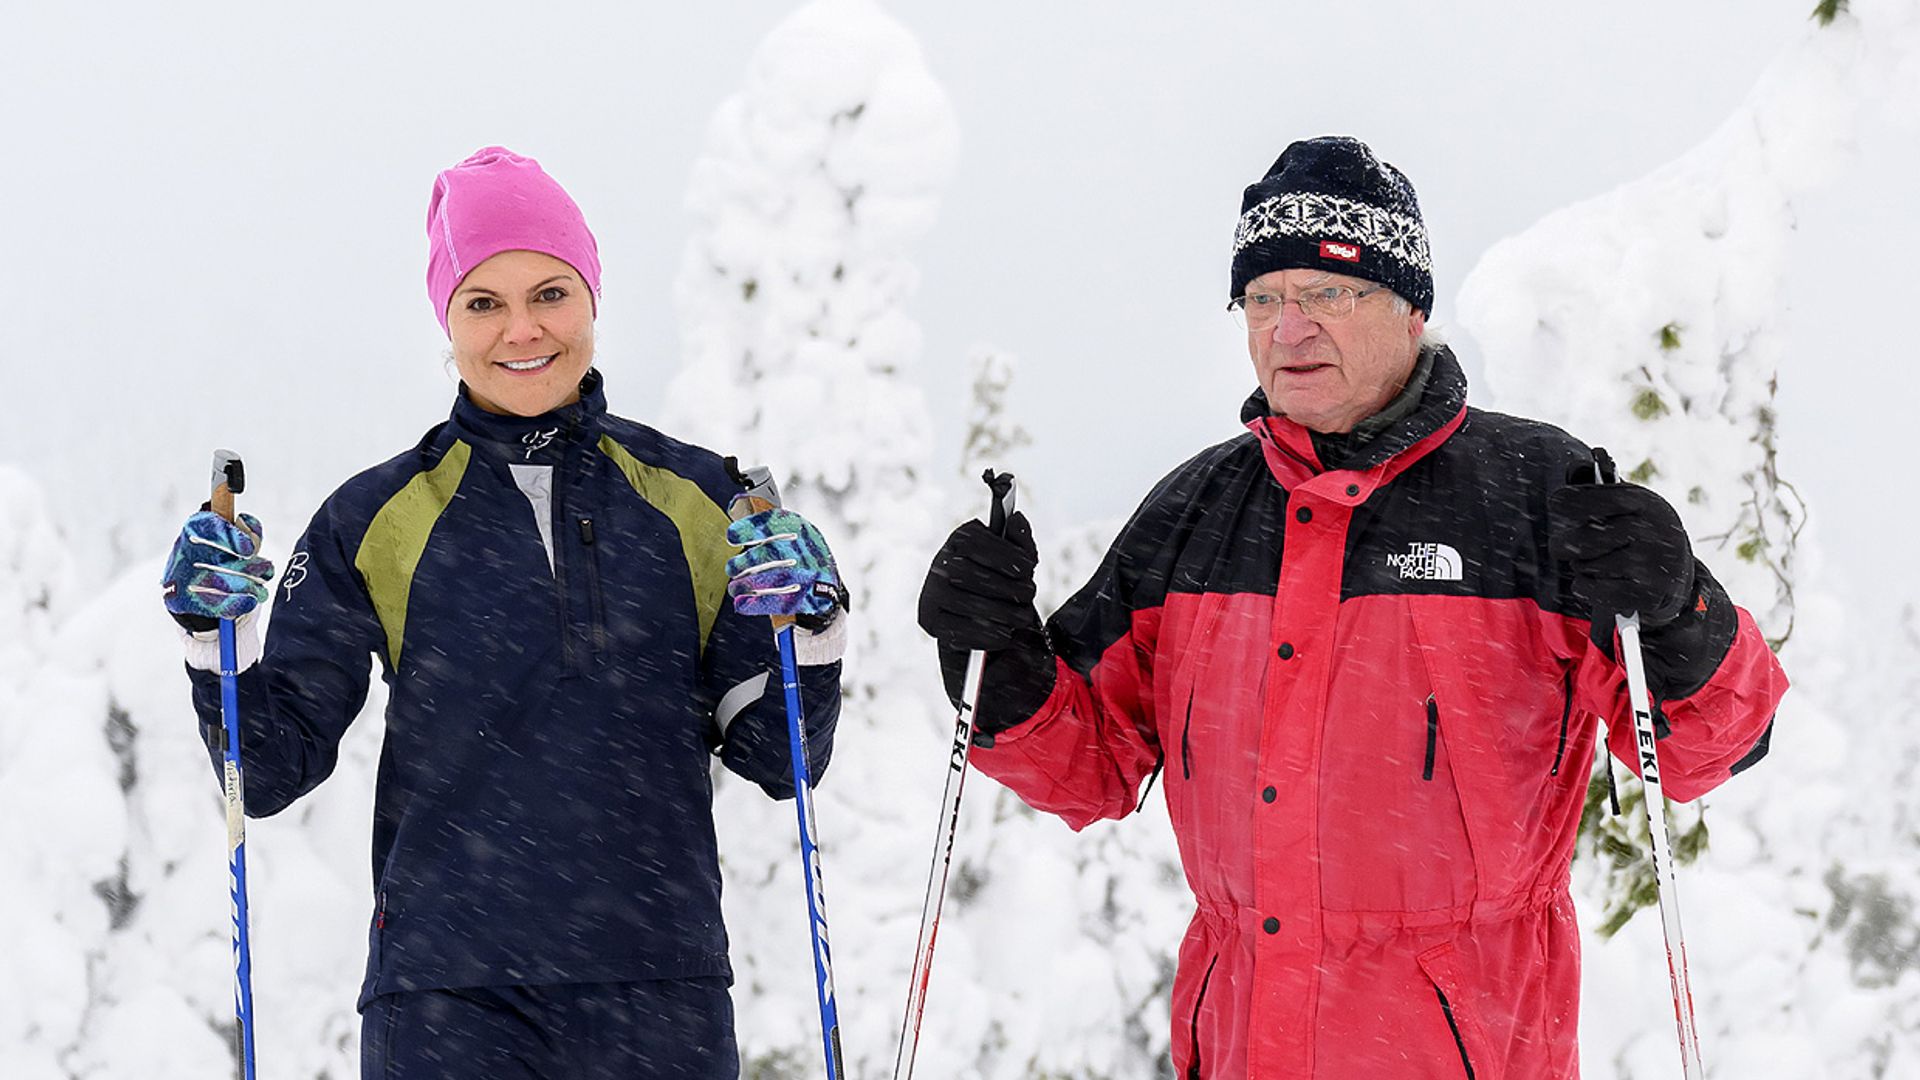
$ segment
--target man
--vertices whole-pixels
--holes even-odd
[[[1241,412],[1250,433],[1206,450],[1163,479],[1123,529],[1093,579],[1043,626],[1033,607],[1036,545],[1019,514],[1003,538],[970,521],[937,554],[921,597],[920,624],[939,641],[952,695],[966,649],[990,650],[977,718],[977,766],[1076,829],[1133,811],[1142,781],[1164,767],[1165,793],[1197,910],[1179,952],[1171,1046],[1177,1074],[1189,1078],[1563,1078],[1577,1076],[1578,934],[1567,883],[1600,718],[1608,720],[1610,749],[1631,766],[1633,733],[1623,670],[1614,658],[1613,613],[1641,613],[1649,677],[1666,725],[1657,750],[1668,795],[1689,801],[1761,758],[1786,679],[1753,623],[1694,557],[1676,512],[1647,488],[1591,483],[1591,450],[1555,427],[1466,407],[1466,380],[1448,348],[1423,341],[1433,295],[1426,233],[1411,184],[1353,138],[1298,141],[1246,192],[1234,246],[1231,289],[1260,386]]]

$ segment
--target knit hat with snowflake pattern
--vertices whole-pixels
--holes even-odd
[[[1233,246],[1231,297],[1242,296],[1248,282],[1271,271],[1296,268],[1323,270],[1384,284],[1424,313],[1432,311],[1433,293],[1428,237],[1412,185],[1397,168],[1376,158],[1366,144],[1347,136],[1325,136],[1291,143],[1262,179],[1246,188]]]

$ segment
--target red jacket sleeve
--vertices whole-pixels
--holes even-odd
[[[1687,696],[1658,703],[1669,732],[1656,743],[1664,792],[1675,801],[1688,802],[1717,787],[1765,754],[1775,711],[1788,685],[1785,673],[1749,613],[1735,607],[1736,626],[1730,648],[1704,684]],[[1608,722],[1608,749],[1638,775],[1639,771],[1634,725],[1624,669],[1595,644],[1585,653],[1577,676],[1582,703]]]
[[[1058,659],[1054,691],[1031,718],[996,737],[992,747],[977,747],[970,757],[979,769],[1017,793],[1030,807],[1059,816],[1077,831],[1098,820],[1123,818],[1136,808],[1141,783],[1161,761],[1153,704],[1151,651],[1159,610],[1134,612],[1128,630],[1101,653],[1085,677],[1064,659]],[[1073,614],[1072,602],[1062,615]]]

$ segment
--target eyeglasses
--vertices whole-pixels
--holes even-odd
[[[1252,332],[1270,329],[1279,322],[1286,306],[1296,304],[1304,317],[1320,323],[1341,321],[1352,315],[1359,299],[1384,290],[1384,285],[1374,285],[1361,289],[1343,285],[1330,285],[1308,289],[1295,298],[1287,298],[1277,293],[1253,292],[1231,300],[1228,309],[1242,328]]]

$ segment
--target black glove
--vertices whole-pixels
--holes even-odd
[[[1673,622],[1693,595],[1695,561],[1682,523],[1675,509],[1654,491],[1637,485],[1580,482],[1592,475],[1592,466],[1580,466],[1549,499],[1549,549],[1552,556],[1569,564],[1574,572],[1573,592],[1592,609],[1596,623],[1604,615],[1639,612],[1643,628],[1651,629]]]
[[[1588,605],[1592,620],[1591,639],[1614,659],[1615,615],[1639,612],[1648,680],[1653,692],[1664,701],[1690,696],[1706,683],[1728,651],[1738,626],[1733,606],[1711,573],[1694,557],[1678,512],[1657,493],[1634,484],[1598,484],[1594,465],[1585,464],[1570,470],[1567,484],[1549,496],[1549,551],[1572,568],[1574,595]]]
[[[957,527],[935,556],[919,598],[918,621],[921,628],[938,642],[943,678],[950,701],[959,706],[969,650],[984,650],[988,653],[975,728],[990,736],[1011,728],[1034,714],[1052,692],[1056,663],[1034,604],[1037,588],[1033,577],[1039,560],[1030,524],[1018,511],[1009,517],[1005,536],[998,536],[977,519]]]

